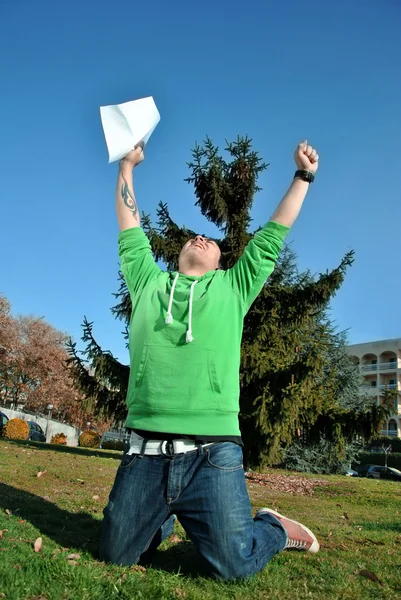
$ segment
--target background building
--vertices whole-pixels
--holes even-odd
[[[353,356],[359,365],[364,382],[361,388],[361,393],[371,395],[379,404],[381,395],[386,388],[397,390],[398,394],[395,401],[395,411],[393,416],[387,421],[385,429],[382,430],[382,435],[394,437],[401,437],[401,338],[375,341],[360,344],[350,345],[348,348],[349,353]]]

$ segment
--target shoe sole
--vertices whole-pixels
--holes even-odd
[[[314,541],[310,547],[307,551],[313,553],[317,553],[320,547],[319,543],[316,537],[311,530],[304,525],[277,512],[272,509],[261,509],[257,514],[269,513],[273,515],[278,518],[279,517],[286,519],[293,522],[298,525],[310,535]]]

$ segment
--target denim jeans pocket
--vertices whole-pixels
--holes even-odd
[[[135,463],[138,458],[139,454],[134,454],[130,455],[126,453],[122,458],[120,464],[119,469],[123,470],[127,470],[131,468]]]
[[[207,465],[213,468],[223,471],[235,471],[243,468],[243,454],[241,446],[232,442],[220,442],[222,443],[217,443],[209,447],[205,448]]]

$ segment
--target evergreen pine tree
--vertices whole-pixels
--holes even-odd
[[[353,252],[347,253],[336,268],[315,278],[309,272],[299,273],[296,266],[296,256],[290,247],[285,246],[275,270],[245,318],[242,348],[240,383],[241,390],[240,407],[241,429],[245,445],[245,460],[250,467],[277,464],[281,458],[281,447],[288,445],[302,433],[317,437],[322,432],[338,441],[339,452],[349,429],[369,434],[367,423],[373,415],[369,412],[358,413],[340,404],[339,397],[355,387],[356,375],[343,350],[345,340],[335,333],[325,312],[330,300],[341,286],[347,269],[353,263]],[[251,220],[250,214],[255,195],[260,189],[257,184],[259,175],[268,167],[252,148],[251,139],[239,137],[235,142],[226,144],[227,161],[210,139],[194,149],[187,181],[194,186],[197,206],[205,217],[217,226],[221,234],[222,266],[228,269],[239,259],[252,235],[249,231]],[[76,378],[87,397],[90,408],[119,420],[126,416],[125,399],[128,385],[129,367],[121,364],[108,352],[104,352],[93,337],[92,324],[85,319],[83,341],[87,344],[82,359],[74,343],[70,344],[71,365]],[[167,205],[161,202],[158,207],[156,228],[147,215],[142,216],[142,225],[150,240],[155,259],[163,261],[168,270],[176,269],[180,248],[195,233],[179,226],[171,219]],[[120,288],[116,295],[118,303],[111,311],[128,326],[132,303],[120,272]]]

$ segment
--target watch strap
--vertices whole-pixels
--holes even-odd
[[[309,183],[313,183],[315,176],[311,171],[305,170],[298,170],[295,172],[294,179],[299,178],[304,181]]]

